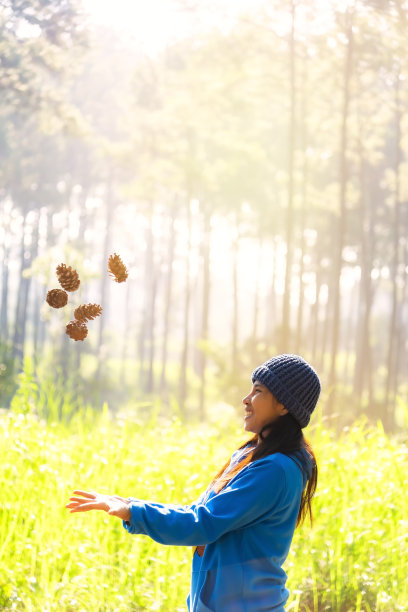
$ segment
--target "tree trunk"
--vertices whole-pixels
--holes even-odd
[[[276,271],[277,249],[276,241],[272,238],[271,275],[271,282],[270,289],[267,296],[266,303],[266,314],[265,337],[268,345],[271,344],[277,349],[275,338],[276,330],[277,313],[276,300]]]
[[[108,261],[110,253],[110,242],[112,227],[114,216],[114,208],[115,204],[113,191],[114,187],[113,180],[113,172],[110,168],[106,186],[106,193],[104,198],[106,219],[104,236],[103,255],[101,265],[101,275],[100,296],[101,304],[103,308],[103,314],[99,317],[99,324],[97,346],[98,363],[95,378],[98,385],[102,379],[104,356],[103,336],[105,327],[109,314],[109,297],[108,284],[109,278],[108,271]]]
[[[139,382],[141,387],[146,391],[148,386],[149,370],[145,368],[146,351],[151,349],[148,345],[148,339],[151,328],[151,314],[154,274],[154,261],[153,257],[154,249],[153,241],[154,241],[153,231],[154,209],[154,202],[149,202],[147,215],[146,215],[148,222],[145,233],[146,241],[145,267],[144,271],[143,294],[143,308],[141,317],[138,346],[139,360]]]
[[[315,283],[315,303],[312,309],[311,325],[312,333],[311,343],[312,347],[312,359],[313,363],[317,363],[318,334],[319,326],[320,296],[322,285],[322,276],[320,262],[320,255],[318,250],[317,252],[316,264]]]
[[[132,282],[130,278],[126,281],[125,308],[124,316],[125,326],[125,331],[123,334],[122,343],[121,366],[121,373],[123,384],[126,385],[127,379],[127,358],[128,350],[129,332],[131,328],[131,319],[130,315],[131,309],[131,296]]]
[[[45,240],[46,248],[53,244],[53,233],[52,214],[52,210],[48,208],[46,211],[46,242]],[[38,349],[41,353],[43,350],[46,342],[47,332],[48,327],[45,323],[40,316],[39,324],[38,341]],[[47,289],[45,288],[45,294]]]
[[[294,184],[295,133],[296,111],[295,61],[295,27],[296,7],[295,0],[291,1],[291,22],[290,45],[289,55],[290,59],[289,75],[290,85],[290,113],[288,143],[289,148],[288,171],[288,188],[287,207],[286,230],[286,246],[287,250],[283,301],[282,324],[282,330],[279,343],[281,352],[287,352],[291,344],[290,319],[291,279],[293,255],[294,243],[293,239],[294,227],[294,206],[293,202]]]
[[[24,212],[23,219],[23,224],[21,232],[20,251],[20,271],[19,284],[17,294],[17,301],[15,310],[14,331],[12,351],[12,358],[14,363],[14,367],[19,371],[23,356],[23,348],[21,344],[22,326],[25,323],[21,321],[22,299],[24,291],[23,287],[27,280],[22,276],[26,266],[25,248],[26,224],[27,212]]]
[[[260,299],[259,293],[260,291],[260,274],[262,263],[264,239],[262,227],[258,227],[258,234],[259,237],[257,245],[257,264],[255,274],[255,281],[254,304],[253,317],[252,332],[251,343],[253,360],[255,362],[257,355],[257,342],[259,323]]]
[[[209,319],[210,291],[210,254],[211,232],[211,217],[206,207],[204,207],[204,217],[203,222],[204,228],[204,235],[202,245],[203,275],[202,306],[201,333],[201,339],[205,344],[208,339]],[[204,345],[204,350],[200,350],[199,371],[200,384],[199,403],[199,414],[201,422],[205,422],[205,401],[206,379],[206,348]]]
[[[40,346],[40,341],[42,330],[43,322],[41,318],[41,306],[46,292],[44,287],[40,285],[34,277],[33,282],[34,287],[33,306],[33,359],[35,368],[39,361],[42,354],[42,346]],[[39,209],[37,240],[37,257],[38,253],[39,229],[43,220],[46,220],[47,216],[46,211]]]
[[[154,365],[155,343],[155,322],[156,302],[158,282],[158,273],[153,263],[153,266],[151,270],[150,289],[150,303],[147,320],[148,322],[148,372],[146,390],[149,393],[153,393],[154,389]]]
[[[14,356],[17,360],[17,367],[20,368],[23,362],[25,350],[26,333],[28,314],[28,298],[31,285],[31,277],[24,278],[24,271],[30,267],[32,262],[36,258],[38,251],[39,221],[39,209],[35,214],[32,228],[31,243],[29,250],[24,248],[24,238],[26,223],[26,216],[24,217],[23,228],[22,247],[24,252],[20,277],[20,281],[16,314],[14,341],[14,348],[15,352]]]
[[[348,178],[347,158],[348,136],[347,126],[350,101],[350,84],[352,69],[353,47],[352,15],[349,11],[346,15],[347,23],[347,29],[346,33],[347,39],[346,53],[343,78],[343,98],[340,140],[340,179],[339,214],[334,253],[334,264],[332,274],[334,283],[333,292],[333,317],[329,383],[330,393],[328,403],[328,413],[332,413],[335,400],[337,354],[338,352],[341,316],[341,278],[343,261],[342,253],[345,240],[346,224],[346,197]]]
[[[166,378],[167,358],[169,334],[169,327],[172,299],[173,268],[176,238],[175,226],[176,206],[174,203],[169,218],[169,236],[167,260],[167,272],[164,309],[164,321],[163,340],[161,360],[162,364],[160,382],[162,392],[166,391],[167,383]]]
[[[0,343],[6,345],[9,339],[8,335],[9,332],[8,327],[8,301],[9,279],[9,268],[10,246],[9,248],[7,233],[5,233],[3,248],[2,275],[1,309],[0,314]],[[6,228],[10,222],[10,218],[4,223]]]
[[[401,161],[401,112],[399,98],[399,73],[396,78],[395,105],[396,103],[395,122],[395,183],[392,234],[392,242],[393,248],[392,252],[391,273],[392,290],[391,299],[391,315],[389,325],[389,334],[387,364],[387,371],[385,395],[385,424],[388,430],[394,428],[394,418],[395,414],[394,403],[397,381],[393,382],[396,377],[397,366],[396,335],[396,324],[398,316],[398,282],[400,254],[399,255],[400,230],[401,216],[400,211],[401,205],[400,201],[401,183],[400,171]]]
[[[320,354],[319,369],[323,370],[326,359],[330,350],[330,334],[333,328],[334,297],[335,293],[334,287],[337,281],[330,268],[329,270],[324,270],[324,276],[323,285],[326,285],[327,289],[327,300],[324,309],[324,316],[322,326],[320,345]],[[329,224],[332,235],[332,244],[335,244],[336,232],[337,228],[334,219]],[[328,384],[329,396],[329,401],[327,405],[327,412],[330,416],[331,411],[330,400],[331,395],[333,392],[333,387]]]
[[[360,239],[361,249],[361,275],[359,293],[359,310],[357,319],[356,346],[356,360],[354,376],[354,388],[353,393],[357,404],[361,403],[363,393],[366,382],[369,399],[369,406],[372,406],[371,369],[372,369],[370,340],[370,322],[373,297],[372,282],[371,276],[374,250],[374,212],[369,210],[367,206],[366,193],[367,185],[364,162],[364,154],[360,141],[359,148],[360,170],[360,213],[361,221],[360,225],[361,231]]]
[[[70,349],[73,348],[70,343],[74,341],[68,339],[68,337],[64,332],[61,336],[60,345],[60,354],[58,360],[58,365],[60,369],[61,375],[60,379],[62,385],[66,385],[69,377],[69,363],[71,356],[74,351]],[[64,212],[65,214],[65,219],[66,227],[70,226],[69,225],[69,211],[67,207]]]
[[[238,214],[235,214],[235,220],[236,228],[235,235],[233,239],[232,250],[232,255],[233,259],[232,263],[233,267],[232,273],[233,279],[233,305],[232,328],[232,370],[235,374],[238,368],[238,337],[239,315],[238,284],[238,263],[239,251],[240,231],[240,227]]]
[[[407,354],[406,350],[407,336],[406,328],[407,329],[405,318],[406,316],[406,307],[408,303],[408,283],[405,282],[402,290],[401,307],[399,310],[399,332],[397,337],[398,349],[399,374],[404,376],[407,369]],[[403,252],[404,269],[408,270],[408,246],[407,241],[405,241]]]
[[[34,280],[34,287],[33,310],[33,360],[36,365],[39,360],[40,353],[38,343],[40,328],[40,315],[41,293],[40,288],[37,282]]]
[[[183,343],[180,368],[179,395],[179,405],[182,417],[185,413],[185,404],[187,393],[187,367],[189,347],[190,308],[191,286],[190,287],[191,265],[191,251],[192,225],[190,203],[190,197],[187,197],[186,207],[187,223],[187,249],[185,271],[185,284],[184,307]]]
[[[29,268],[33,259],[36,255],[38,247],[38,212],[36,216],[33,229],[30,251],[26,250],[25,244],[25,240],[27,221],[27,212],[25,212],[23,220],[22,236],[20,250],[20,259],[21,263],[20,272],[20,278],[17,299],[13,346],[13,360],[15,360],[15,369],[20,370],[23,364],[25,343],[27,315],[28,297],[31,281],[30,277],[24,278],[24,271]]]
[[[86,180],[82,187],[82,191],[79,200],[79,221],[78,236],[76,241],[77,247],[81,252],[84,252],[86,247],[85,240],[85,234],[88,224],[88,213],[86,208],[86,204],[89,192],[89,187]],[[76,342],[75,359],[75,368],[79,375],[81,372],[81,358],[84,351],[84,344],[81,342]],[[107,261],[106,266],[107,268]]]
[[[361,281],[354,284],[353,288],[350,293],[350,297],[348,307],[348,311],[346,314],[346,320],[348,325],[349,333],[345,335],[344,344],[345,357],[344,362],[343,380],[347,383],[352,381],[353,377],[350,371],[352,364],[352,355],[354,358],[354,363],[356,355],[354,350],[355,344],[354,340],[358,332],[359,325],[358,323],[359,301],[359,290],[361,286]]]
[[[299,286],[298,312],[296,330],[296,351],[299,355],[302,351],[302,341],[304,313],[304,284],[303,280],[304,272],[304,262],[306,246],[305,237],[307,202],[308,163],[307,156],[307,130],[306,119],[308,111],[307,104],[307,54],[305,51],[305,57],[303,61],[302,88],[302,98],[301,113],[302,121],[301,132],[302,150],[303,154],[302,177],[301,207],[300,218],[300,255]]]

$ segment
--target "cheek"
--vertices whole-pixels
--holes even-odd
[[[248,420],[248,424],[257,430],[257,433],[261,429],[263,425],[267,422],[269,418],[267,413],[261,403],[257,405],[253,405],[254,411]]]
[[[277,417],[272,407],[269,405],[261,404],[255,412],[256,421],[262,426],[272,421]]]
[[[254,405],[254,413],[255,415],[258,419],[262,419],[267,418],[269,411],[267,406],[262,402],[259,402]]]

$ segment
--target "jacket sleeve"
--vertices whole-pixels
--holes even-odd
[[[130,510],[131,517],[129,522],[123,522],[123,526],[132,534],[145,534],[160,543],[170,545],[185,545],[189,546],[204,545],[214,542],[227,532],[242,528],[256,521],[261,517],[277,509],[284,504],[286,485],[284,469],[277,463],[262,459],[243,468],[222,491],[208,500],[205,504],[179,505],[154,503],[131,498]]]

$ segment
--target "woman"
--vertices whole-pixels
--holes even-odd
[[[288,554],[294,531],[308,512],[312,520],[311,500],[316,488],[317,468],[313,451],[304,438],[302,430],[309,422],[320,393],[320,383],[317,374],[305,360],[296,355],[286,354],[274,357],[255,369],[252,375],[252,390],[243,400],[245,408],[245,429],[255,435],[235,452],[197,501],[189,505],[167,505],[135,499],[76,491],[67,506],[73,512],[82,512],[95,509],[103,510],[122,519],[124,528],[131,534],[146,534],[159,543],[170,545],[191,545],[195,547],[193,559],[190,594],[187,599],[188,609],[192,612],[244,612],[283,611],[290,592],[285,588],[286,576],[282,566]]]

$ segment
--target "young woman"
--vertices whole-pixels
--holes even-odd
[[[189,505],[163,504],[128,498],[76,491],[67,506],[71,512],[83,512],[96,509],[103,510],[122,519],[124,528],[131,534],[146,534],[159,543],[170,545],[189,545],[195,547],[192,565],[191,587],[187,602],[189,612],[282,612],[289,595],[285,584],[287,578],[282,566],[288,554],[294,531],[308,513],[312,519],[311,500],[316,488],[317,468],[313,451],[303,436],[302,429],[308,424],[320,393],[320,383],[317,374],[305,360],[294,354],[285,354],[274,357],[255,369],[252,375],[252,390],[243,400],[245,410],[244,427],[253,437],[236,451],[196,502]]]

